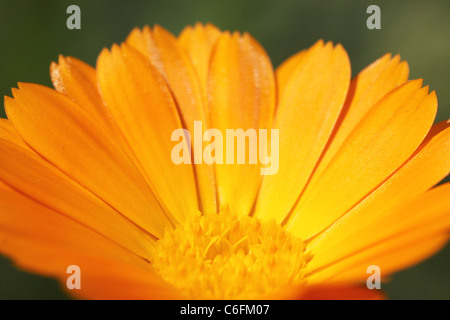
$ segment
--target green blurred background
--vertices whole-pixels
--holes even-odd
[[[351,58],[353,75],[385,53],[399,54],[410,64],[410,78],[423,78],[425,84],[437,92],[439,103],[437,122],[450,118],[450,92],[448,85],[450,66],[450,0],[417,1],[409,0],[385,1],[345,0],[338,1],[298,0],[228,0],[224,1],[202,0],[130,0],[126,1],[106,0],[67,1],[63,0],[17,0],[0,2],[0,92],[2,96],[11,94],[10,87],[17,87],[17,82],[32,82],[51,86],[48,72],[51,61],[56,61],[59,54],[73,56],[95,65],[97,55],[103,47],[110,47],[113,43],[122,42],[133,27],[158,24],[177,34],[186,26],[198,22],[211,22],[222,29],[248,31],[265,47],[275,67],[291,55],[311,45],[320,38],[343,44]],[[382,286],[390,299],[450,299],[450,245],[444,250],[424,263],[394,275],[391,282]],[[0,299],[68,299],[57,282],[17,270],[8,259],[0,257]],[[76,3],[81,9],[81,30],[67,30],[66,25],[66,7]],[[381,7],[381,30],[368,30],[366,26],[367,15],[366,10],[371,3]],[[3,108],[0,108],[0,116],[5,117]]]

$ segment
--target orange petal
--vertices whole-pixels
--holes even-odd
[[[379,265],[383,277],[425,259],[438,250],[447,242],[450,228],[450,184],[446,183],[388,211],[378,211],[377,215],[372,217],[370,223],[366,223],[353,233],[347,234],[346,238],[335,245],[341,253],[338,259],[326,265],[318,266],[313,259],[308,263],[306,271],[311,273],[307,280],[315,283],[329,280],[338,281],[360,281],[368,278],[366,271],[369,265]]]
[[[259,129],[270,129],[274,112],[275,100],[275,88],[273,72],[270,60],[261,46],[247,34],[242,35],[236,34],[223,33],[220,37],[211,60],[208,84],[209,109],[211,117],[211,126],[221,131],[224,141],[223,164],[216,164],[216,175],[218,192],[221,206],[228,205],[233,214],[248,214],[254,202],[261,181],[260,163],[250,164],[249,152],[256,150],[250,150],[250,146],[246,142],[246,164],[237,164],[236,142],[233,164],[226,164],[226,129],[232,130],[241,129],[245,132],[249,129],[255,130],[256,136],[259,137]]]
[[[75,58],[59,56],[58,64],[54,63],[51,64],[50,71],[52,82],[57,91],[66,95],[73,101],[77,103],[80,107],[88,113],[105,128],[109,129],[111,125],[111,116],[102,101],[97,88],[97,82],[95,69]]]
[[[380,300],[384,299],[384,294],[379,290],[370,290],[366,287],[348,284],[344,284],[338,285],[334,284],[322,285],[318,284],[316,285],[308,285],[297,288],[297,287],[288,288],[277,297],[274,299],[299,300]]]
[[[296,80],[291,78],[296,75],[296,69],[298,65],[305,62],[305,58],[309,56],[308,55],[309,49],[306,49],[299,52],[285,60],[276,70],[277,95],[277,107],[280,103],[280,98],[285,95],[285,90],[289,88],[290,81],[294,81]],[[319,43],[323,44],[321,41]]]
[[[98,88],[97,76],[95,69],[83,62],[73,57],[67,57],[59,56],[59,64],[51,63],[50,71],[52,82],[57,91],[64,94],[81,107],[85,111],[89,114],[106,130],[129,155],[131,155],[130,150],[125,140],[113,118],[111,113],[107,108],[101,98]]]
[[[52,262],[57,261],[66,254],[75,253],[112,259],[132,264],[139,268],[150,269],[150,265],[147,261],[113,242],[87,226],[80,223],[70,217],[64,216],[22,195],[16,191],[2,188],[0,192],[0,206],[2,214],[0,218],[0,251],[14,259],[25,258],[29,255],[33,255],[37,258],[33,264],[36,269],[47,270],[54,268]],[[51,251],[66,253],[49,257],[44,254]],[[36,261],[45,261],[45,263],[36,263]],[[40,252],[41,246],[45,252]]]
[[[318,285],[316,286],[307,286],[300,299],[305,300],[382,300],[385,298],[383,292],[376,290],[369,290],[368,288],[364,287],[348,285],[335,285],[337,286],[329,285]]]
[[[148,257],[151,248],[154,244],[154,239],[150,238],[146,233],[108,205],[37,155],[7,142],[0,141],[0,152],[2,156],[0,160],[0,172],[1,180],[15,190],[26,196],[59,213],[84,225],[139,256]],[[26,214],[35,214],[31,212],[23,212],[24,219],[27,219]],[[11,214],[7,212],[3,214]]]
[[[105,49],[99,56],[97,66],[99,84],[102,96],[127,140],[136,157],[140,161],[140,165],[154,193],[173,218],[181,223],[187,215],[195,213],[198,209],[196,186],[192,166],[185,164],[176,165],[171,159],[172,149],[175,145],[171,140],[172,134],[175,130],[183,128],[173,99],[162,77],[148,61],[139,53],[126,45],[120,47],[114,45],[111,52]]]
[[[197,120],[202,121],[207,125],[206,120],[205,96],[204,87],[202,87],[200,81],[192,63],[188,55],[179,45],[176,38],[168,31],[156,25],[153,31],[147,26],[142,30],[136,29],[128,36],[126,43],[130,46],[137,50],[150,60],[150,61],[159,72],[166,79],[180,109],[182,117],[188,129],[193,129],[193,122]]]
[[[46,276],[58,278],[68,294],[83,299],[156,299],[182,299],[175,289],[160,279],[151,269],[146,270],[128,263],[104,257],[100,254],[94,255],[84,252],[72,251],[47,243],[43,243],[32,238],[10,238],[0,231],[0,251],[6,252],[13,257],[14,261],[20,268]],[[69,290],[66,283],[71,274],[67,272],[67,267],[77,265],[80,269],[80,289]],[[8,246],[3,245],[4,241],[8,241]],[[45,263],[36,263],[36,261],[45,261]]]
[[[396,87],[408,80],[408,73],[409,69],[406,62],[400,62],[400,57],[396,56],[391,59],[390,54],[386,54],[359,73],[357,77],[352,80],[345,104],[324,154],[315,170],[312,178],[310,179],[309,184],[314,185],[333,157],[356,126],[364,116],[379,100]]]
[[[125,300],[185,300],[187,299],[174,288],[163,280],[153,272],[145,271],[126,264],[108,261],[97,261],[89,259],[86,262],[86,267],[82,266],[84,262],[80,261],[80,267],[83,271],[83,284],[81,290],[73,290],[70,292],[82,298],[102,300]],[[102,266],[100,268],[90,266]]]
[[[26,149],[31,150],[28,145],[27,145],[14,127],[8,119],[0,119],[0,139],[2,139],[10,142],[16,145]]]
[[[179,43],[187,52],[195,68],[201,82],[203,88],[207,88],[209,65],[214,46],[219,38],[221,31],[211,24],[202,25],[201,23],[197,23],[194,27],[186,27],[180,34],[178,39]]]
[[[135,29],[127,39],[127,44],[136,49],[149,59],[156,69],[165,77],[172,92],[179,109],[182,120],[183,126],[194,134],[194,121],[202,121],[204,130],[201,132],[202,136],[208,125],[209,120],[207,114],[205,88],[201,84],[195,69],[188,55],[180,46],[174,36],[163,28],[157,26],[152,30],[146,26],[142,31]],[[216,199],[214,171],[212,166],[204,164],[196,164],[194,167],[199,191],[201,210],[207,212],[216,212]]]
[[[34,150],[84,187],[91,191],[132,221],[157,237],[161,236],[165,227],[170,224],[145,181],[116,143],[93,119],[76,104],[71,101],[65,96],[51,89],[39,85],[29,84],[19,84],[20,90],[13,89],[14,99],[5,97],[5,106],[8,117],[24,139]]]
[[[308,246],[309,252],[316,256],[313,263],[316,267],[330,263],[345,255],[359,245],[359,241],[342,245],[340,244],[348,238],[352,239],[351,235],[360,233],[360,229],[369,225],[378,218],[379,214],[418,196],[429,189],[440,181],[449,173],[450,161],[448,154],[450,154],[450,121],[444,121],[434,126],[425,140],[412,157],[379,187],[321,234],[316,237]]]
[[[311,277],[311,282],[318,282],[322,283],[326,281],[327,283],[360,282],[365,281],[371,274],[367,272],[367,267],[375,265],[379,267],[382,279],[389,277],[394,273],[402,270],[422,262],[444,248],[448,242],[449,236],[443,232],[434,234],[423,234],[419,232],[417,239],[407,235],[399,237],[353,256],[326,268]]]
[[[324,148],[338,117],[344,102],[350,80],[350,64],[347,54],[339,44],[334,49],[331,43],[324,45],[321,40],[305,53],[301,53],[290,62],[288,66],[296,68],[290,73],[281,77],[283,86],[279,91],[280,97],[274,127],[279,129],[279,170],[277,174],[264,177],[255,210],[255,215],[263,219],[274,217],[277,221],[282,221],[292,208],[300,194]],[[286,73],[280,70],[281,75]]]
[[[408,159],[420,144],[428,132],[436,115],[437,101],[434,92],[428,95],[428,88],[421,88],[421,80],[409,82],[390,93],[378,102],[376,106],[369,111],[355,128],[314,185],[310,185],[292,212],[292,219],[287,225],[288,229],[302,239],[307,239],[321,231],[340,217],[354,205],[383,182],[389,175]]]
[[[2,213],[0,217],[0,252],[12,258],[18,266],[32,272],[47,276],[58,278],[65,289],[68,277],[67,268],[72,265],[80,266],[81,276],[81,290],[65,290],[69,293],[82,298],[105,299],[171,299],[180,298],[174,289],[163,281],[153,271],[148,261],[114,243],[89,227],[70,217],[59,214],[48,207],[42,205],[11,189],[4,188],[0,182],[0,209]]]

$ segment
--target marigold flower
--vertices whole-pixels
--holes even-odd
[[[434,124],[438,98],[419,80],[408,80],[408,65],[397,56],[386,54],[351,79],[349,58],[342,46],[320,41],[290,58],[274,71],[265,50],[248,34],[222,32],[213,26],[198,24],[184,29],[178,38],[159,26],[133,30],[124,43],[102,51],[95,69],[72,57],[61,57],[51,67],[52,89],[40,85],[21,83],[12,92],[14,98],[5,97],[5,107],[8,118],[0,120],[0,251],[22,268],[66,282],[68,265],[78,265],[81,271],[81,289],[70,292],[82,298],[117,299],[243,299],[379,298],[380,294],[364,287],[370,265],[380,266],[382,278],[427,258],[447,243],[450,220],[450,184],[437,185],[448,173],[450,166],[450,121]],[[171,159],[171,133],[177,129],[194,130],[194,121],[202,121],[204,129],[215,128],[224,134],[227,129],[279,129],[279,171],[274,175],[260,175],[261,164],[175,164]]]

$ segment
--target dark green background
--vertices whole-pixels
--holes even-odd
[[[136,26],[159,24],[177,34],[187,25],[197,22],[210,22],[223,29],[248,31],[265,47],[275,66],[279,65],[285,58],[311,45],[320,38],[343,44],[351,58],[353,75],[385,53],[401,54],[402,59],[407,60],[410,66],[410,78],[423,78],[425,84],[437,92],[439,106],[438,121],[450,118],[450,92],[448,85],[450,66],[450,0],[416,1],[369,1],[355,0],[351,1],[251,0],[228,0],[224,1],[200,0],[129,1],[103,0],[74,1],[56,0],[17,0],[0,2],[0,91],[2,95],[10,95],[10,89],[20,81],[50,85],[48,70],[51,61],[56,61],[59,54],[74,56],[94,65],[98,54],[102,48],[124,40],[128,33]],[[447,248],[429,260],[417,266],[394,275],[391,282],[382,286],[391,299],[450,299],[450,245]],[[0,257],[0,299],[63,299],[67,298],[55,281],[18,271],[9,260]],[[66,7],[71,4],[78,4],[81,9],[82,30],[67,30],[66,25]],[[372,3],[381,7],[382,30],[367,30],[366,25],[366,9]],[[0,108],[0,116],[4,117],[3,108]]]

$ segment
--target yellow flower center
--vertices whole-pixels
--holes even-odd
[[[184,226],[166,231],[164,237],[157,242],[157,247],[152,259],[153,266],[163,279],[179,289],[189,297],[196,299],[236,299],[257,298],[265,294],[273,293],[287,286],[299,284],[303,282],[302,268],[305,264],[304,251],[304,243],[299,239],[294,237],[273,220],[264,223],[255,218],[244,216],[238,218],[224,212],[220,214],[194,215]]]

